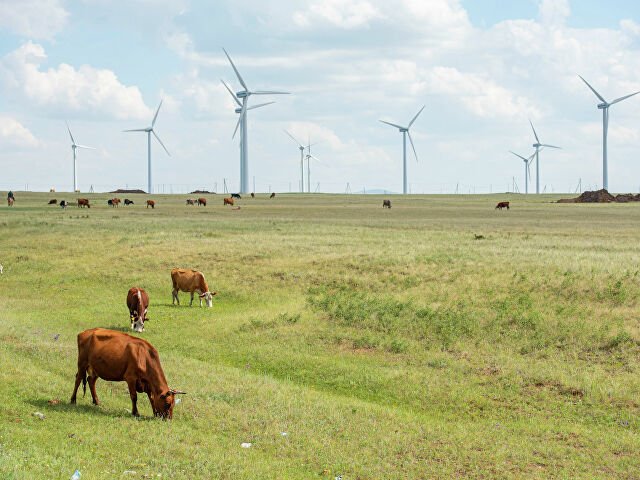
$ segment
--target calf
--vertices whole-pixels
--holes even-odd
[[[275,198],[276,194],[275,192],[272,192],[269,198],[271,198],[269,199]]]
[[[98,378],[110,381],[126,381],[132,403],[132,415],[139,417],[137,406],[137,393],[147,393],[154,415],[166,419],[172,419],[175,402],[175,395],[186,393],[169,388],[162,368],[157,350],[147,341],[122,332],[100,328],[93,328],[80,333],[77,338],[78,346],[78,370],[76,376],[74,390],[71,399],[71,405],[76,403],[77,391],[81,381],[83,385],[83,391],[86,395],[86,385],[88,381],[94,405],[100,405],[96,392],[95,385]]]
[[[153,210],[155,207],[155,202],[152,200],[147,200],[146,204],[148,209],[150,205]]]
[[[55,204],[53,205],[57,204],[57,200],[55,199],[51,199],[48,203],[48,205]]]
[[[390,209],[391,208],[391,204],[390,200],[386,199],[384,200],[383,201],[383,208],[385,208],[385,207]]]
[[[206,206],[207,202],[208,201],[204,198],[198,198],[197,201],[198,205]]]
[[[62,209],[65,210],[66,210],[67,205],[68,207],[68,202],[64,200],[61,200],[59,204]]]
[[[130,313],[130,328],[134,330],[134,322],[135,324],[135,331],[139,333],[144,331],[144,322],[148,320],[146,316],[149,303],[149,296],[143,289],[136,287],[132,287],[128,293],[126,302]]]
[[[84,208],[85,206],[88,208],[90,208],[89,200],[84,198],[78,198],[77,203],[78,207],[80,207]]]
[[[187,199],[186,202],[187,207],[189,205],[195,205],[195,201],[191,199]]]
[[[127,206],[131,204],[134,204],[134,202],[128,199],[125,199],[124,202],[125,206]]]
[[[505,209],[509,210],[509,203],[508,201],[506,202],[499,202],[495,208],[495,209],[499,209],[502,210],[503,208],[507,208]]]
[[[207,306],[212,308],[212,297],[218,292],[210,292],[204,277],[202,273],[198,271],[187,269],[180,269],[176,268],[171,271],[171,276],[173,285],[172,300],[173,305],[177,302],[179,306],[178,291],[190,292],[191,296],[190,306],[192,306],[195,291],[199,294],[200,303],[200,307],[202,307],[202,299],[204,298]]]
[[[224,198],[223,201],[223,205],[229,205],[233,206],[234,205],[234,201],[233,198]]]
[[[251,198],[255,198],[255,193],[252,192],[251,194]]]
[[[234,198],[241,199],[241,198],[240,194],[237,194],[233,193],[232,195],[231,193],[231,198]]]

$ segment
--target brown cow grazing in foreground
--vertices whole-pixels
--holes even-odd
[[[190,306],[192,306],[195,291],[199,294],[200,306],[202,308],[202,299],[204,298],[207,306],[212,308],[212,297],[218,292],[210,292],[203,274],[198,271],[187,269],[180,269],[176,268],[171,271],[171,276],[173,285],[172,300],[173,305],[177,301],[178,305],[180,305],[178,294],[179,291],[190,292],[191,296]]]
[[[186,202],[187,207],[189,205],[195,205],[195,204],[194,200],[191,199],[187,199]]]
[[[55,199],[51,199],[48,203],[48,205],[54,204],[55,205],[57,204],[57,200]]]
[[[85,207],[90,208],[89,200],[84,198],[79,198],[78,197],[77,202],[78,207]]]
[[[206,206],[207,202],[206,198],[198,198],[197,201],[199,206],[202,205],[202,206]]]
[[[143,289],[136,287],[132,287],[128,293],[126,302],[130,313],[130,328],[135,330],[136,332],[140,333],[144,331],[144,322],[148,320],[146,316],[149,303],[149,296]]]
[[[269,198],[271,198],[269,199],[275,198],[276,194],[275,192],[272,192]]]
[[[155,202],[152,200],[147,200],[146,204],[148,209],[150,205],[153,210],[155,206]]]
[[[234,205],[234,201],[233,198],[224,198],[223,200],[223,204],[224,206],[229,205],[233,206]]]
[[[390,209],[391,208],[391,204],[390,200],[386,199],[384,200],[383,201],[383,208],[385,208],[385,207]]]
[[[505,209],[509,210],[509,203],[508,201],[506,202],[499,202],[495,208],[495,209],[499,209],[502,210],[503,208],[507,208]]]
[[[169,389],[160,361],[158,352],[151,344],[144,340],[122,332],[100,328],[93,328],[78,334],[78,368],[71,404],[75,404],[78,388],[82,380],[85,395],[87,379],[94,404],[100,405],[95,388],[98,377],[108,381],[127,381],[132,402],[132,415],[139,417],[137,406],[137,392],[148,394],[154,415],[166,419],[172,419],[176,394],[184,394],[184,392]]]

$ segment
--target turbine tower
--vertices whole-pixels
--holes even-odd
[[[526,158],[512,151],[509,152],[523,160],[525,164],[525,194],[528,194],[528,185],[530,178],[530,164],[533,159],[535,156],[535,151],[530,157]]]
[[[242,101],[240,111],[240,117],[236,126],[236,131],[239,125],[241,129],[241,136],[240,140],[241,144],[240,153],[240,193],[249,193],[248,153],[247,144],[247,110],[249,110],[248,104],[248,100],[251,95],[289,94],[289,92],[273,91],[250,91],[224,47],[223,50],[229,61],[236,75],[239,82],[242,86],[244,90],[236,92],[235,96]],[[266,104],[254,106],[256,108]]]
[[[536,143],[532,145],[536,150],[534,154],[536,159],[536,194],[539,194],[539,152],[542,147],[547,147],[551,148],[560,149],[561,147],[545,144],[541,144],[531,121],[530,122],[536,141]]]
[[[146,132],[148,137],[148,192],[149,194],[153,193],[152,190],[151,159],[151,133],[152,133],[168,155],[171,156],[170,154],[156,133],[153,128],[156,122],[160,108],[162,104],[162,99],[156,111],[152,121],[151,126],[141,129],[137,129],[125,130],[122,132]]]
[[[296,138],[291,135],[288,131],[284,130],[287,135],[297,144],[300,151],[300,159],[301,175],[300,188],[301,193],[305,192],[304,191],[304,159],[305,157],[304,152],[305,148],[309,150],[309,156],[310,154],[310,147],[316,144],[311,144],[309,139],[307,146],[303,146]],[[317,160],[314,156],[313,158]]]
[[[322,163],[319,159],[311,154],[310,148],[311,144],[309,144],[308,147],[308,152],[306,156],[307,162],[307,192],[311,194],[310,185],[311,185],[310,180],[310,165],[311,159],[313,159],[321,163]]]
[[[67,122],[67,127],[72,143],[71,147],[73,152],[73,192],[76,192],[77,188],[77,175],[76,154],[76,149],[78,148],[91,149],[95,150],[94,147],[85,146],[76,144],[69,127]]]
[[[603,110],[603,188],[608,191],[608,174],[607,151],[607,143],[608,125],[609,115],[608,110],[610,106],[622,101],[639,93],[640,91],[616,99],[611,102],[607,102],[584,78],[579,75],[579,76],[583,81],[602,103],[598,104],[597,108]]]
[[[414,144],[411,136],[409,130],[412,125],[425,107],[424,105],[413,118],[408,125],[409,126],[404,127],[396,124],[381,120],[379,121],[381,122],[394,127],[398,128],[403,135],[403,194],[407,194],[407,175],[406,152],[406,138],[408,135],[417,163],[418,159]]]

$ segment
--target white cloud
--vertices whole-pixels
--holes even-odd
[[[0,30],[4,29],[8,29],[21,36],[37,39],[50,39],[67,25],[69,14],[60,4],[59,0],[2,0],[0,3]]]
[[[46,71],[41,71],[40,67],[47,59],[43,46],[29,41],[0,59],[0,83],[6,91],[24,100],[32,107],[56,115],[77,115],[95,118],[116,119],[149,119],[152,113],[144,104],[140,91],[136,86],[127,87],[119,82],[114,72],[104,69],[96,69],[88,65],[83,65],[76,70],[73,66],[63,63],[56,68],[50,68]]]
[[[13,118],[5,115],[0,114],[0,150],[7,151],[30,149],[38,146],[38,141],[30,131]]]
[[[541,0],[539,4],[539,16],[542,23],[548,25],[563,25],[565,21],[570,15],[570,8],[568,0]]]
[[[301,27],[308,27],[318,23],[324,22],[337,27],[347,29],[362,27],[368,27],[372,20],[382,17],[378,9],[366,0],[325,0],[311,2],[305,11],[295,11],[292,17],[295,24]]]

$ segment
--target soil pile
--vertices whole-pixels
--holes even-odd
[[[212,192],[204,190],[196,190],[189,193],[192,194],[215,194],[215,192]]]
[[[558,203],[613,203],[611,202],[625,203],[633,201],[640,201],[640,194],[635,195],[631,194],[619,194],[615,197],[606,190],[602,189],[597,191],[584,191],[579,197],[571,199],[564,199],[558,200]]]
[[[146,192],[142,190],[138,189],[118,189],[116,190],[108,193],[130,194],[146,194]]]

